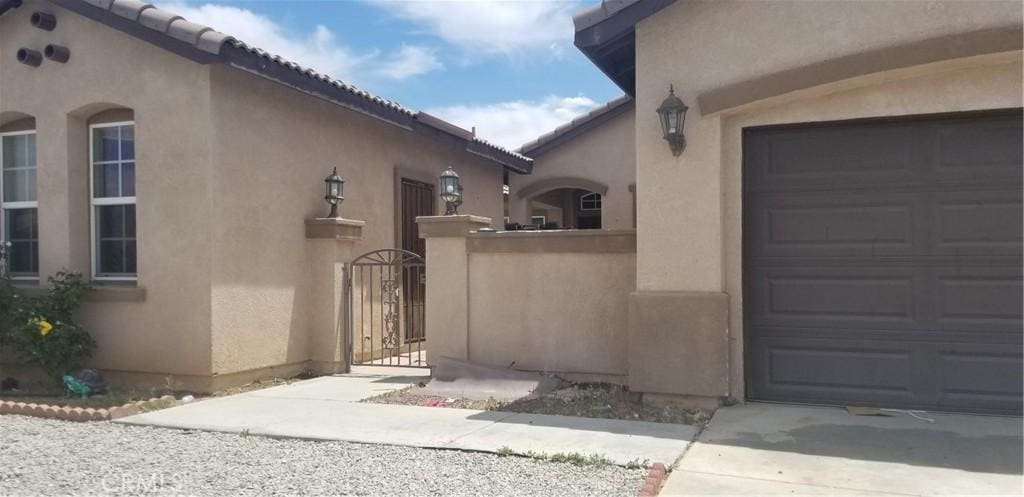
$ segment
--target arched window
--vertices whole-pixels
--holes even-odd
[[[36,135],[34,119],[26,119],[0,127],[0,212],[0,238],[10,245],[7,270],[14,279],[38,279],[39,269],[38,255],[39,249],[36,156]]]
[[[594,192],[582,195],[579,199],[580,205],[580,210],[585,211],[601,210],[601,206],[602,198],[600,193]]]
[[[134,280],[137,276],[135,165],[135,128],[133,118],[128,112],[119,110],[121,114],[117,120],[94,118],[89,126],[90,144],[90,159],[91,225],[93,254],[92,266],[93,278],[101,280]]]

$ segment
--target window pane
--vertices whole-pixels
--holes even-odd
[[[15,209],[6,211],[7,217],[6,221],[7,233],[6,238],[11,241],[20,240],[30,240],[36,238],[36,209]]]
[[[124,205],[124,236],[128,238],[136,238],[136,214],[135,205]]]
[[[25,190],[26,197],[25,200],[30,201],[36,201],[37,181],[37,172],[35,168],[24,171],[26,172],[25,179],[26,183]]]
[[[111,197],[117,197],[119,192],[118,181],[118,176],[119,164],[102,164],[94,166],[94,198]]]
[[[11,242],[11,251],[8,269],[13,275],[34,275],[38,273],[37,252],[38,247],[35,242]]]
[[[9,271],[15,274],[26,275],[32,275],[38,273],[38,242],[37,209],[17,209],[5,211],[5,222],[6,232],[4,237],[11,242],[11,252],[9,262]]]
[[[115,241],[103,241],[99,242],[99,258],[98,263],[100,274],[117,274],[125,272],[125,258],[123,241],[117,240]]]
[[[135,164],[133,163],[125,163],[121,165],[121,196],[126,197],[131,197],[135,196]]]
[[[34,177],[34,171],[28,170],[7,170],[3,172],[3,202],[27,201],[35,199],[35,194],[30,195],[28,189],[30,181],[29,177],[30,173]]]
[[[25,138],[27,153],[26,152],[27,161],[25,165],[27,167],[36,167],[36,153],[35,144],[36,146],[35,134],[27,134]]]
[[[136,254],[136,240],[127,240],[125,243],[125,249],[124,249],[126,261],[125,262],[125,273],[137,273]]]
[[[135,156],[134,143],[134,126],[129,125],[120,127],[121,150],[120,159],[123,160],[134,160]]]
[[[2,151],[3,161],[2,168],[6,169],[15,167],[16,145],[16,136],[4,136],[2,139]]]
[[[132,274],[136,272],[135,212],[135,205],[96,206],[97,232],[97,259],[98,273],[102,275],[118,274],[116,275]]]
[[[2,153],[3,157],[3,169],[34,167],[35,163],[35,139],[34,134],[4,136]]]
[[[120,238],[124,236],[124,228],[125,218],[124,216],[125,206],[117,205],[113,206],[99,206],[96,208],[97,214],[97,232],[100,239]]]
[[[118,150],[119,146],[119,142],[118,138],[119,128],[115,127],[106,127],[102,128],[93,128],[93,157],[94,161],[104,161],[119,160],[119,155]]]

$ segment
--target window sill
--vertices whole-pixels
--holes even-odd
[[[87,302],[142,302],[146,300],[146,288],[132,285],[122,285],[92,282],[92,290],[88,291],[83,299]],[[14,287],[17,293],[25,297],[37,297],[46,295],[48,289],[37,282],[23,280],[14,282]]]
[[[92,284],[92,290],[87,293],[85,297],[85,301],[90,302],[142,302],[146,300],[146,288],[137,286],[132,282],[123,284],[108,282],[100,282],[94,281]]]

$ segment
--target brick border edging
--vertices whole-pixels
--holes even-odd
[[[667,467],[661,462],[653,464],[649,470],[642,486],[636,497],[653,497],[657,496],[667,476]]]
[[[151,402],[162,401],[177,401],[173,395],[166,395],[158,398],[155,397],[145,401],[138,401],[105,409],[70,407],[54,405],[7,401],[0,402],[0,415],[7,414],[20,415],[79,422],[90,421],[107,421],[141,413],[143,405]]]

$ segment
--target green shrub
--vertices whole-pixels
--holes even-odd
[[[90,356],[96,345],[89,333],[74,320],[73,313],[79,306],[90,287],[81,274],[63,271],[48,279],[48,288],[46,294],[36,297],[26,297],[18,294],[6,272],[0,269],[0,345],[12,351],[18,360],[26,364],[37,366],[50,378],[59,384],[62,376],[82,367]],[[6,262],[2,248],[0,248],[0,268],[6,268]]]

